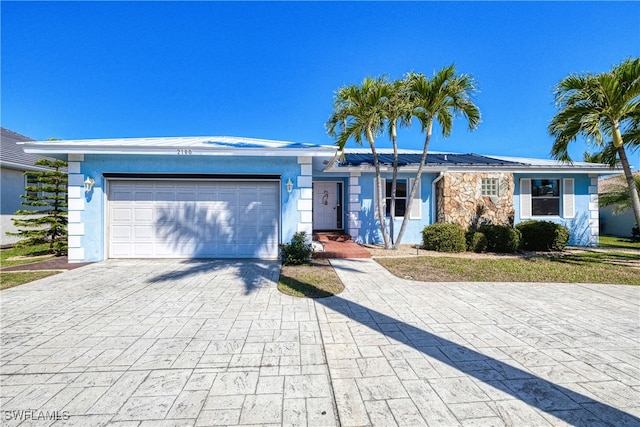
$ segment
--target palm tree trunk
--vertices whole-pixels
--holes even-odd
[[[420,182],[422,173],[426,159],[432,131],[433,119],[432,117],[429,121],[426,134],[421,160],[416,173],[414,184],[411,189],[409,197],[407,200],[406,211],[402,222],[401,227],[394,245],[396,249],[401,243],[408,221],[411,207],[416,194],[417,183]]]
[[[636,221],[636,225],[640,226],[640,199],[630,167],[624,146],[624,145],[617,146],[617,150],[627,183],[629,188],[630,194],[631,205],[633,210]]]
[[[375,171],[377,187],[376,196],[376,205],[378,216],[380,223],[380,228],[383,239],[385,249],[390,249],[391,245],[386,228],[386,218],[383,205],[381,174],[379,161],[372,133],[369,128],[367,130],[367,138],[369,142],[374,162]]]
[[[392,125],[391,134],[393,149],[393,170],[391,191],[390,200],[390,237],[392,248],[396,249],[395,242],[394,244],[395,234],[394,230],[395,226],[395,209],[396,203],[397,181],[398,160],[398,156],[396,127],[395,122]],[[406,211],[405,214],[406,217]]]

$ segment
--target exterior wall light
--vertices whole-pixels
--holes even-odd
[[[95,181],[93,178],[89,177],[87,177],[87,178],[84,182],[84,188],[86,193],[89,193],[92,189],[95,183]]]
[[[289,178],[286,184],[287,191],[289,194],[292,193],[294,185],[290,178]]]

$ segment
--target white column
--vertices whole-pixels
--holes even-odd
[[[590,184],[588,188],[589,198],[590,196],[589,205],[589,217],[590,239],[590,245],[597,246],[599,238],[599,217],[598,194],[598,175],[590,174],[589,176],[590,180]]]
[[[82,213],[85,208],[84,176],[81,172],[81,163],[84,159],[84,154],[69,154],[68,159],[68,256],[69,262],[81,262],[85,260],[84,248],[82,246],[82,236],[84,236],[84,224],[82,220]]]
[[[299,221],[297,225],[297,231],[302,232],[303,231],[307,233],[309,239],[311,239],[313,229],[312,210],[312,157],[308,156],[298,156],[297,161],[300,166],[300,173],[297,179],[296,187],[299,191],[300,196],[297,202],[297,209],[300,215]]]
[[[353,241],[360,243],[362,240],[360,237],[361,222],[360,217],[361,205],[360,200],[361,188],[359,182],[360,172],[351,172],[349,179],[348,192],[349,196],[348,207],[348,229]]]

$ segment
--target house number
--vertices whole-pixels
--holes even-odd
[[[190,149],[177,149],[177,154],[180,155],[190,155],[192,154],[192,150]]]

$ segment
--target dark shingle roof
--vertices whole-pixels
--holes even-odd
[[[40,167],[35,167],[34,164],[38,159],[45,158],[52,160],[56,160],[54,158],[37,154],[31,154],[25,153],[21,145],[16,144],[19,142],[29,141],[33,141],[35,140],[5,128],[0,127],[0,164],[3,166],[8,166],[14,168],[24,167],[25,170],[37,169]]]
[[[425,165],[475,166],[515,166],[524,165],[524,163],[494,158],[477,154],[429,153],[426,158]],[[372,155],[368,153],[350,153],[346,152],[341,163],[344,166],[358,166],[364,164],[373,164]],[[420,164],[421,154],[409,154],[405,153],[398,156],[398,166],[415,165]],[[393,154],[383,153],[378,156],[380,164],[391,165],[393,162]]]
[[[4,128],[0,128],[0,142],[1,146],[0,153],[0,161],[3,163],[8,163],[16,165],[33,166],[36,160],[43,157],[41,155],[35,154],[28,154],[24,152],[21,146],[17,145],[17,142],[32,141],[32,139],[25,136]]]

